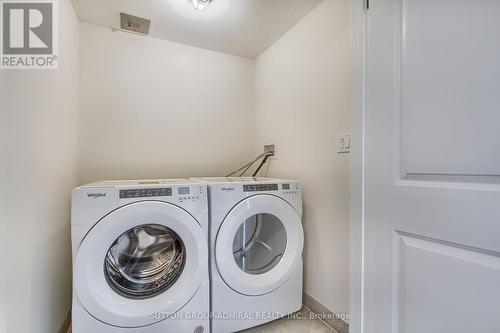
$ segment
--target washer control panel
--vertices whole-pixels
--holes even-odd
[[[162,200],[162,197],[171,201],[175,201],[181,203],[189,201],[198,201],[204,195],[203,186],[191,185],[189,186],[159,187],[131,188],[121,189],[119,192],[119,198],[125,200],[133,201],[133,199],[141,199]]]
[[[119,193],[120,199],[140,198],[157,197],[172,196],[172,188],[142,188],[140,189],[128,189],[120,190]]]

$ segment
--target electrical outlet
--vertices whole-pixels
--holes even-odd
[[[268,159],[275,160],[276,158],[276,152],[275,145],[273,144],[269,145],[265,145],[264,148],[264,153],[270,153],[274,154]]]

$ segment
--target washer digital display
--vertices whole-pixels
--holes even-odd
[[[190,188],[188,187],[179,187],[178,190],[178,195],[189,195],[190,193]]]

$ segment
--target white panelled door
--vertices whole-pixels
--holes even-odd
[[[364,230],[364,304],[363,324],[365,333],[496,333],[500,332],[500,0],[371,0],[366,23],[365,211]]]

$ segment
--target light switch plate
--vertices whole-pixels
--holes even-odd
[[[342,133],[337,136],[337,152],[340,153],[350,153],[351,147],[350,133]]]

